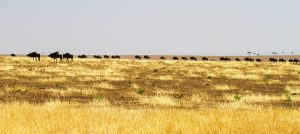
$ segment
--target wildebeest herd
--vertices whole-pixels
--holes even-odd
[[[48,56],[54,60],[54,62],[58,62],[58,59],[61,63],[65,58],[67,62],[73,62],[74,56],[73,54],[67,53],[62,54],[57,51],[48,55]],[[290,60],[283,59],[269,58],[269,62],[271,62],[278,63],[276,62],[287,63],[285,62],[293,63],[295,64],[300,63],[300,60],[296,59],[288,59]],[[113,56],[105,55],[102,56],[98,55],[94,55],[93,58],[100,59],[121,59],[121,56],[117,55],[111,55]],[[33,59],[35,61],[40,61],[41,59],[41,54],[40,54],[36,52],[32,52],[26,55],[29,57]],[[198,60],[197,58],[193,56],[189,57],[178,57],[174,56],[173,58],[172,56],[172,60],[178,60],[180,59],[185,61],[189,60],[193,61],[197,61]],[[233,61],[231,58],[225,57],[220,57],[219,60],[225,62],[234,61],[238,62],[243,60],[239,58],[235,58]],[[255,59],[248,57],[247,57],[243,59],[245,60],[243,61],[250,62],[262,62],[262,59],[257,58]],[[136,55],[135,54],[134,59],[140,60],[143,59],[147,60],[151,59],[151,57],[147,55],[142,56],[138,55]],[[82,55],[78,55],[78,58],[88,58],[88,56],[83,54]],[[206,57],[203,57],[199,60],[205,61],[209,61],[210,60]],[[167,58],[163,56],[160,56],[159,59],[162,60],[167,60]],[[17,56],[15,54],[11,54],[12,58],[13,57]]]
[[[57,62],[57,59],[59,59],[62,63],[63,59],[66,59],[67,62],[70,62],[70,59],[73,63],[73,58],[74,56],[73,55],[69,53],[61,54],[57,51],[57,52],[52,53],[48,56],[53,59],[55,59],[53,60]]]

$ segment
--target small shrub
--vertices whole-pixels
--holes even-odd
[[[158,69],[154,69],[153,72],[156,73],[158,72]]]
[[[145,91],[145,89],[143,88],[139,88],[137,91],[138,94],[143,94]]]
[[[236,94],[235,93],[234,98],[236,101],[240,101],[241,100],[243,96],[240,94]]]
[[[291,95],[289,94],[285,94],[287,98],[287,101],[293,101],[291,99]]]
[[[93,101],[97,102],[103,100],[105,98],[102,96],[94,96]]]

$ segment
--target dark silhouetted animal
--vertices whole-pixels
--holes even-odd
[[[248,58],[248,57],[244,59],[246,62],[254,62],[254,59],[250,58]]]
[[[15,54],[11,54],[11,57],[16,57],[16,55]]]
[[[109,59],[109,56],[108,55],[104,55],[104,59]]]
[[[290,59],[289,62],[295,64],[297,64],[299,62],[300,64],[300,61],[297,59]]]
[[[61,54],[57,51],[55,52],[50,54],[49,57],[53,59],[54,59],[55,62],[57,62],[57,59],[61,59],[59,60],[62,61],[63,55]]]
[[[27,54],[27,57],[33,58],[33,60],[38,61],[40,61],[40,56],[41,58],[40,54],[37,53],[37,52],[34,52]]]
[[[195,57],[190,57],[190,60],[195,61],[197,61],[197,58]]]
[[[93,57],[97,59],[101,59],[103,58],[99,55],[94,55]]]
[[[238,58],[235,58],[235,61],[242,61]]]
[[[262,62],[262,60],[260,59],[256,59],[256,62]]]
[[[207,57],[203,57],[202,60],[203,61],[208,61],[208,58]]]
[[[63,59],[66,59],[67,62],[71,62],[69,60],[70,58],[72,63],[73,61],[74,56],[73,55],[69,53],[65,53],[64,55],[63,53]]]
[[[225,61],[225,57],[221,57],[220,60],[221,61]]]
[[[165,60],[167,59],[163,56],[161,56],[160,58],[161,60]]]
[[[146,56],[145,54],[144,59],[150,59],[150,58],[147,54]]]
[[[112,56],[112,59],[120,59],[120,56],[119,55],[116,55]]]
[[[279,61],[277,59],[273,58],[269,58],[270,63],[271,62],[273,62],[277,63]]]
[[[286,60],[284,59],[280,59],[277,61],[284,63],[286,63]]]
[[[173,60],[179,60],[178,57],[173,57]]]
[[[136,54],[135,59],[141,59],[141,56],[137,55]]]
[[[183,60],[188,60],[188,58],[184,57],[180,58]]]
[[[224,62],[231,61],[231,59],[227,57],[222,57],[221,56],[220,61],[226,61]]]
[[[226,56],[225,61],[231,61],[231,59],[227,57]]]
[[[79,55],[78,58],[87,58],[87,56],[83,54],[84,55]]]

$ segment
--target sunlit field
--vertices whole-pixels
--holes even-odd
[[[7,133],[296,133],[300,133],[300,64],[263,62],[261,63],[204,61],[140,60],[123,59],[119,60],[83,59],[76,59],[71,63],[56,63],[49,58],[42,58],[41,62],[36,62],[29,58],[23,57],[0,57],[0,132]]]

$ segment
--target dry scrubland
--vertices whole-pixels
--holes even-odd
[[[40,62],[35,62],[25,58],[0,57],[0,131],[6,133],[58,133],[140,133],[300,133],[300,66],[287,63],[277,63],[215,62],[172,61],[120,60],[75,59],[74,63],[55,63],[50,59],[44,59]]]

